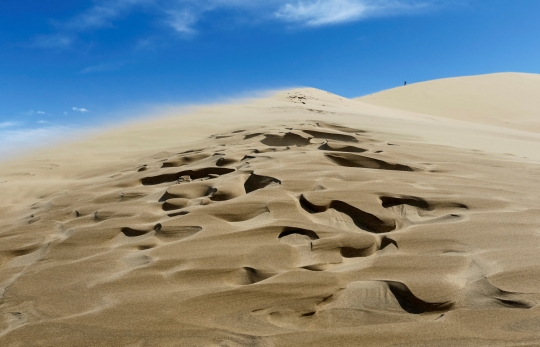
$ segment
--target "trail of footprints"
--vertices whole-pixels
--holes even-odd
[[[266,281],[279,274],[299,270],[315,272],[331,271],[397,250],[400,246],[398,238],[392,235],[406,232],[410,225],[445,222],[458,222],[466,218],[467,206],[458,202],[435,201],[396,192],[381,192],[363,197],[362,184],[376,176],[391,179],[405,175],[430,174],[429,170],[421,165],[413,167],[388,158],[381,149],[389,150],[370,133],[333,124],[310,122],[281,128],[269,128],[254,132],[241,130],[212,137],[214,147],[174,153],[161,153],[117,177],[107,179],[101,184],[57,197],[35,210],[24,226],[11,231],[8,235],[21,238],[20,248],[2,250],[2,264],[18,262],[26,266],[40,259],[46,246],[52,245],[58,248],[96,244],[107,238],[109,246],[104,252],[116,247],[144,253],[151,259],[153,252],[163,246],[180,242],[193,242],[194,247],[200,247],[203,241],[238,237],[238,254],[243,253],[242,247],[249,247],[249,238],[262,238],[262,245],[272,243],[297,253],[296,262],[284,266],[280,260],[264,269],[258,264],[247,264],[239,269],[240,278],[235,285],[249,285]],[[450,302],[426,302],[415,296],[403,282],[387,280],[351,282],[342,290],[388,292],[393,299],[387,305],[398,305],[404,312],[412,314],[449,310],[454,304]],[[330,300],[324,300],[319,304],[330,307],[369,308],[370,303],[347,303],[336,292]],[[49,224],[58,230],[57,235],[44,240],[29,236],[31,228]],[[505,305],[522,305],[504,297],[498,300]],[[301,317],[312,317],[317,311],[302,312]],[[152,260],[136,266],[152,266]],[[312,171],[304,171],[309,162]]]

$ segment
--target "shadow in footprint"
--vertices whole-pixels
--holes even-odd
[[[349,216],[357,227],[363,230],[374,233],[384,233],[392,231],[396,228],[395,222],[390,224],[369,213],[368,213],[346,203],[338,200],[332,200],[328,205],[322,206],[315,205],[307,200],[304,195],[301,195],[300,200],[300,204],[304,210],[310,213],[321,213],[327,211],[328,209],[332,209]]]
[[[156,236],[158,237],[169,238],[182,239],[190,237],[202,231],[202,227],[198,226],[185,226],[167,225],[159,228],[159,230],[156,230]]]
[[[366,257],[371,255],[375,253],[372,247],[363,248],[345,247],[341,247],[340,250],[341,255],[345,258],[351,258]]]
[[[430,203],[423,199],[418,197],[412,196],[401,196],[397,197],[385,196],[381,196],[380,199],[384,208],[388,208],[401,205],[407,205],[430,211],[434,210],[436,208],[455,208],[464,209],[468,210],[468,206],[461,203],[445,202],[432,202]]]
[[[333,143],[326,143],[317,148],[320,150],[331,151],[340,152],[361,153],[365,152],[368,150],[362,148],[351,146],[345,146]]]
[[[431,208],[427,201],[421,198],[412,196],[401,197],[397,197],[381,196],[380,199],[384,208],[388,208],[401,205],[407,205],[412,206],[423,209],[428,210]]]
[[[162,168],[175,167],[179,167],[185,165],[191,164],[198,161],[199,161],[207,158],[211,156],[209,154],[199,153],[201,154],[187,155],[173,159],[167,161],[162,164]]]
[[[516,300],[510,300],[498,298],[496,298],[499,304],[505,307],[523,309],[530,309],[534,307],[536,306],[528,302]]]
[[[410,172],[415,171],[410,167],[405,165],[388,163],[384,161],[363,156],[347,153],[341,154],[325,154],[325,157],[332,162],[338,165],[346,167],[351,167],[371,169],[387,170],[398,171],[406,171]]]
[[[266,138],[260,142],[264,144],[270,146],[293,146],[302,147],[306,146],[310,144],[310,139],[293,133],[289,132],[283,135],[265,134]]]
[[[275,178],[266,176],[260,176],[253,173],[249,177],[244,184],[244,187],[247,194],[257,190],[262,189],[269,186],[276,185],[281,185],[281,181]]]
[[[197,170],[189,170],[183,171],[176,173],[167,174],[155,176],[142,178],[140,182],[144,185],[156,185],[164,183],[169,183],[174,182],[178,180],[183,176],[189,176],[192,180],[204,178],[214,178],[211,176],[219,176],[234,172],[236,170],[234,169],[219,167],[210,167]]]
[[[263,135],[263,133],[251,133],[253,134],[249,134],[245,135],[243,140],[247,140],[255,137]]]
[[[146,228],[142,227],[138,229],[128,227],[124,227],[120,230],[125,236],[130,237],[136,237],[140,236],[145,235],[153,231],[159,232],[163,226],[159,223],[152,228]]]
[[[437,303],[432,303],[424,301],[414,295],[406,285],[400,282],[390,281],[385,281],[389,287],[389,288],[392,293],[396,298],[400,306],[407,312],[413,314],[421,314],[427,312],[447,311],[452,308],[453,304],[449,302]]]
[[[130,237],[136,237],[144,235],[150,232],[151,231],[144,230],[140,230],[134,229],[127,227],[125,227],[121,229],[121,231],[125,236]]]
[[[323,122],[317,122],[316,125],[321,128],[326,128],[343,132],[354,133],[366,133],[366,131],[358,129],[348,127],[336,124]]]
[[[38,250],[41,247],[38,245],[35,245],[27,247],[24,248],[6,251],[2,252],[9,257],[15,257],[24,256],[32,253]]]
[[[272,273],[254,269],[255,268],[248,267],[244,267],[243,270],[245,273],[246,278],[247,276],[247,280],[245,284],[249,285],[250,284],[254,284],[260,282],[269,278],[275,275],[275,273]]]
[[[304,229],[292,228],[286,228],[279,234],[278,239],[279,239],[292,235],[299,235],[306,236],[311,240],[315,240],[319,239],[319,236],[313,231]]]
[[[321,138],[331,140],[346,142],[358,142],[358,141],[354,136],[343,134],[327,132],[316,131],[310,130],[302,130],[303,132],[308,134],[314,137],[315,138]]]
[[[381,241],[380,250],[382,250],[391,245],[395,246],[396,248],[400,248],[399,247],[396,241],[392,239],[387,237],[383,237]]]

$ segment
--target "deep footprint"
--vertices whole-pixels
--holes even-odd
[[[384,161],[358,155],[346,153],[341,154],[325,154],[325,157],[332,162],[338,165],[346,167],[350,167],[372,169],[413,172],[413,168],[406,165],[388,163]]]
[[[354,207],[344,202],[337,200],[332,200],[327,206],[319,206],[312,203],[307,200],[303,194],[300,198],[300,204],[308,213],[321,213],[326,211],[329,209],[333,209],[349,216],[357,227],[363,230],[374,233],[384,233],[393,231],[396,227],[395,222],[390,224],[371,214]]]
[[[428,312],[447,311],[451,309],[454,304],[449,302],[436,303],[432,303],[424,301],[414,295],[406,285],[400,282],[390,281],[385,281],[393,295],[395,296],[400,306],[407,312],[413,314],[420,314]]]
[[[218,167],[210,167],[197,170],[188,170],[175,173],[161,175],[142,178],[140,182],[144,185],[156,185],[164,183],[169,183],[174,182],[178,180],[183,176],[189,176],[193,180],[197,179],[206,178],[211,179],[213,175],[221,176],[235,171],[235,169],[226,168]]]

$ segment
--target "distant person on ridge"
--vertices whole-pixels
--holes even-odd
[[[407,84],[406,80],[404,83],[404,86],[408,85]]]

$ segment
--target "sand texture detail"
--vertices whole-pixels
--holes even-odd
[[[403,121],[399,113],[394,122],[405,122],[402,134],[383,125],[389,118],[368,116],[351,121],[341,107],[350,107],[352,113],[394,112],[367,109],[359,103],[311,90],[285,92],[256,105],[233,106],[251,114],[280,113],[280,118],[240,127],[234,124],[227,131],[162,148],[163,144],[126,154],[114,164],[107,164],[116,152],[77,167],[54,175],[50,160],[37,169],[40,158],[29,159],[28,175],[20,170],[25,164],[9,163],[0,176],[19,190],[4,190],[0,237],[0,344],[4,346],[517,346],[536,345],[540,339],[540,166],[530,159],[432,143],[407,131],[406,124],[418,130],[417,120]],[[89,157],[74,158],[49,156],[62,167]],[[347,104],[332,109],[329,101]],[[287,112],[302,114],[287,120]]]

